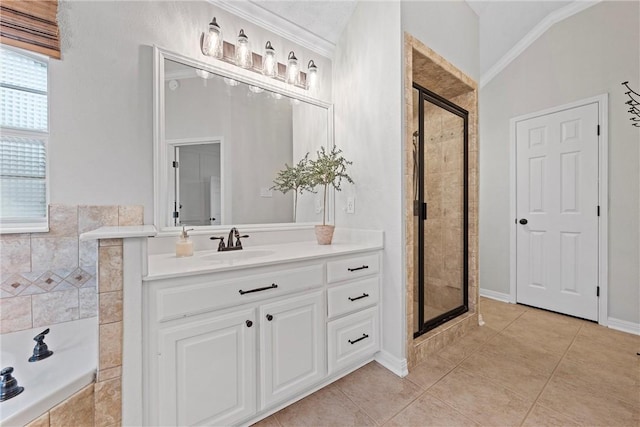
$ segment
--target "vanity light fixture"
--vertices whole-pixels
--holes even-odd
[[[203,41],[202,50],[205,55],[211,56],[220,59],[223,57],[223,35],[220,27],[217,23],[215,16],[212,21],[209,25],[208,33],[203,34]]]
[[[264,76],[271,77],[275,77],[277,74],[277,70],[278,64],[275,55],[275,50],[272,46],[270,41],[266,41],[264,54],[262,60],[262,72]]]
[[[237,65],[243,68],[252,68],[253,63],[252,58],[252,53],[249,44],[249,40],[245,33],[243,29],[241,29],[238,36],[237,41],[235,48],[235,61]]]
[[[275,92],[271,92],[271,95],[274,99],[279,100],[283,98],[283,95],[279,93]]]
[[[293,51],[291,51],[288,56],[285,79],[286,83],[294,85],[298,84],[299,78],[299,72],[298,61]]]
[[[306,77],[307,89],[312,90],[317,89],[318,85],[318,69],[313,60],[310,60],[308,64],[308,72]]]
[[[263,88],[256,86],[249,85],[249,90],[253,93],[258,94],[263,92],[264,90]]]

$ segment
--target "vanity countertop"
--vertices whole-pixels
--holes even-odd
[[[323,258],[369,251],[383,248],[382,232],[380,238],[372,240],[343,242],[335,242],[330,245],[319,245],[314,241],[309,241],[285,243],[247,247],[239,251],[219,252],[212,250],[195,252],[192,257],[178,258],[173,254],[165,254],[149,255],[148,260],[148,274],[142,279],[148,281],[224,271],[235,270],[244,268],[274,265],[291,262]]]

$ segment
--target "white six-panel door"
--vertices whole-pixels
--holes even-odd
[[[586,105],[516,122],[516,195],[517,302],[592,320],[598,320],[598,103]]]

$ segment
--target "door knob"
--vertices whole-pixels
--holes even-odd
[[[523,218],[519,220],[519,223],[523,225],[526,225],[528,222],[528,220],[524,218]]]

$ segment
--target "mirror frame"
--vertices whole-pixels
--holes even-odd
[[[333,104],[322,101],[309,95],[307,91],[267,77],[252,71],[243,69],[232,64],[211,58],[212,63],[196,60],[153,45],[153,147],[154,223],[159,235],[176,235],[181,228],[165,225],[169,214],[169,192],[168,188],[169,180],[168,155],[166,147],[165,122],[165,96],[164,92],[165,80],[164,64],[165,59],[180,63],[194,68],[198,68],[220,76],[230,78],[249,85],[258,86],[268,91],[279,93],[283,95],[327,110],[327,120],[328,132],[327,149],[333,147],[335,143],[334,130],[334,113]],[[226,231],[231,227],[237,227],[244,231],[311,228],[318,223],[282,223],[260,224],[239,224],[231,223],[226,225],[206,226],[189,226],[195,229],[196,234],[201,231],[210,232]],[[327,205],[328,217],[328,223],[333,225],[335,216],[335,191],[330,189]]]

